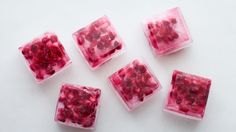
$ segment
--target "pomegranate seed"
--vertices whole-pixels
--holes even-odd
[[[46,44],[49,40],[50,42],[50,40],[46,35],[43,39],[42,37],[42,43]]]
[[[143,93],[139,93],[138,96],[139,101],[142,102],[144,101],[144,97]]]
[[[116,36],[115,35],[114,33],[110,32],[108,33],[109,39],[110,41],[114,40]]]
[[[24,56],[28,54],[29,50],[27,47],[24,47],[22,51],[22,53]]]
[[[36,76],[37,79],[42,80],[44,79],[44,77],[42,73],[40,72],[38,72]]]
[[[172,24],[176,24],[177,22],[178,21],[174,18],[171,18],[170,20]]]
[[[135,66],[135,69],[138,74],[142,74],[146,72],[146,67],[143,65],[137,65],[139,66]]]
[[[114,43],[114,47],[116,48],[121,44],[119,42],[115,41]]]
[[[120,44],[115,48],[118,50],[122,49],[122,45]],[[116,42],[115,41],[115,43],[116,43]]]
[[[79,45],[83,45],[85,41],[83,37],[82,36],[78,36],[77,39]]]
[[[50,40],[53,42],[51,43],[58,42],[58,39],[56,35],[51,35],[50,38]]]
[[[158,49],[157,39],[154,37],[150,36],[150,39],[154,48]]]
[[[177,97],[176,99],[176,103],[179,104],[183,103],[182,102],[182,98],[181,97]]]
[[[98,49],[103,50],[105,49],[105,43],[101,42],[99,42],[98,44],[97,42],[97,47]]]
[[[94,122],[90,119],[91,120],[85,120],[87,121],[82,124],[83,126],[83,127],[87,128],[85,127],[91,127],[92,126]]]
[[[88,59],[89,62],[94,64],[95,63],[96,63],[100,60],[95,56],[89,56]]]
[[[146,90],[145,90],[144,94],[147,96],[152,94],[153,92],[153,90],[148,89]]]
[[[113,49],[109,51],[108,54],[109,55],[113,54],[114,53],[116,49]]]
[[[197,86],[192,86],[190,89],[191,92],[196,93],[199,91],[199,87]]]
[[[133,97],[132,95],[123,93],[124,99],[127,101],[131,100]]]
[[[39,47],[35,44],[31,45],[31,51],[33,52],[37,52],[38,48]]]
[[[46,73],[50,75],[51,75],[55,73],[55,71],[52,67],[48,67],[46,70]]]
[[[148,29],[151,30],[154,28],[153,24],[151,23],[148,24]]]
[[[90,55],[94,55],[95,53],[95,49],[93,47],[89,47],[88,49],[87,47],[87,53]]]
[[[188,107],[184,105],[180,105],[179,108],[180,111],[187,112],[189,111],[189,108]]]
[[[110,53],[106,53],[100,56],[102,58],[106,58],[109,54]]]

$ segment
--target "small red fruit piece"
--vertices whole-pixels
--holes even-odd
[[[97,44],[97,48],[100,50],[104,50],[105,48],[105,43],[101,42],[98,42]]]
[[[79,45],[83,45],[85,41],[83,36],[79,36],[78,34],[77,39]]]
[[[51,35],[50,38],[52,42],[52,43],[57,42],[58,42],[58,39],[56,35]]]
[[[117,85],[121,84],[121,80],[122,81],[119,77],[115,75],[116,76],[112,77],[112,79],[115,85]]]
[[[174,18],[171,18],[170,20],[172,24],[176,24],[177,22],[178,21]]]
[[[42,38],[42,43],[46,44],[49,40],[50,42],[50,39],[46,36]]]
[[[180,105],[179,108],[180,111],[184,112],[188,112],[189,110],[189,108],[185,105]]]
[[[148,23],[148,29],[151,30],[154,28],[154,27],[152,23]]]
[[[36,78],[40,80],[43,80],[44,78],[43,74],[40,72],[39,71],[36,75]]]

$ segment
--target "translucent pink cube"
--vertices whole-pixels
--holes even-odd
[[[60,41],[59,41],[57,37],[54,33],[50,33],[48,32],[34,39],[30,42],[26,44],[19,48],[19,49],[23,55],[26,61],[27,65],[35,78],[37,82],[40,82],[47,79],[70,64],[71,64],[71,61]]]
[[[199,120],[203,118],[204,115],[209,93],[211,84],[211,80],[206,78],[190,74],[185,73],[180,71],[174,71],[172,77],[171,86],[167,100],[165,107],[165,110],[188,118],[195,119]]]
[[[162,87],[161,86],[159,82],[152,72],[149,69],[146,65],[139,60],[136,59],[131,63],[116,72],[109,77],[109,81],[113,87],[116,93],[120,96],[128,110],[133,110],[149,98],[158,90]]]
[[[147,38],[152,49],[156,55],[166,55],[177,51],[187,46],[192,40],[187,26],[183,16],[179,8],[178,7],[166,11],[166,12],[148,20],[144,23],[144,31]]]
[[[69,126],[80,128],[88,129],[92,129],[95,127],[96,119],[98,113],[98,109],[100,101],[101,90],[100,89],[88,87],[69,84],[63,84],[61,88],[56,108],[55,119],[56,122]]]
[[[90,67],[93,69],[97,68],[107,61],[111,59],[112,57],[117,56],[119,55],[124,47],[123,42],[119,36],[116,32],[113,26],[106,16],[103,17],[98,19],[87,26],[79,30],[73,34],[74,40],[76,41],[79,48]]]

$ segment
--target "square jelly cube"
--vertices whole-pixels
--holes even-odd
[[[178,7],[169,10],[164,13],[157,16],[148,20],[144,23],[144,31],[147,38],[152,49],[156,55],[164,55],[172,53],[186,47],[186,45],[192,41],[189,31],[183,16],[179,8]]]
[[[103,17],[98,19],[87,26],[79,30],[73,34],[73,37],[77,44],[84,57],[88,63],[91,68],[94,69],[98,67],[116,55],[117,56],[123,48],[123,42],[116,32],[113,26],[106,16]]]
[[[40,82],[47,79],[70,64],[71,64],[71,61],[60,41],[59,41],[57,37],[54,33],[50,33],[48,32],[34,39],[30,42],[26,44],[19,48],[19,49],[23,55],[26,61],[27,65],[35,78],[37,82]]]
[[[180,71],[174,71],[172,77],[171,86],[167,100],[166,104],[165,109],[166,110],[172,113],[177,113],[175,114],[180,115],[188,118],[195,119],[199,120],[203,118],[204,115],[209,93],[211,84],[211,80],[206,78],[190,74],[185,73]]]
[[[158,90],[162,87],[161,86],[159,82],[152,72],[148,69],[147,65],[146,65],[139,60],[136,59],[131,63],[116,72],[109,77],[109,81],[113,87],[116,93],[120,96],[128,110],[132,110],[148,99],[150,97]]]
[[[59,97],[56,108],[55,119],[56,122],[69,126],[80,128],[88,129],[92,129],[95,127],[96,119],[98,113],[98,109],[100,101],[101,90],[100,89],[83,86],[74,85],[70,84],[63,84],[60,91]]]

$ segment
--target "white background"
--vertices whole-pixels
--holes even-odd
[[[236,89],[236,19],[235,15],[236,9],[236,4],[235,0],[142,0],[135,0],[131,1],[123,0],[44,0],[0,0],[0,59],[1,63],[0,70],[0,132],[69,132],[84,131],[77,129],[59,125],[53,121],[57,98],[61,84],[65,82],[102,88],[102,102],[99,116],[97,121],[96,132],[122,132],[126,131],[133,132],[155,131],[176,132],[202,132],[211,131],[215,132],[232,131],[236,131],[236,101],[235,97]],[[212,79],[212,85],[204,120],[200,121],[194,121],[163,112],[163,106],[170,82],[171,74],[174,69],[178,69],[183,71],[208,77]],[[110,61],[95,71],[90,70],[80,54],[78,53],[71,35],[72,33],[105,14],[108,16],[118,32],[126,44],[126,52],[122,55]],[[142,58],[148,63],[162,84],[164,88],[147,102],[133,112],[128,112],[112,90],[108,85],[106,79],[109,75],[135,58]],[[171,55],[157,58],[152,53],[149,47],[141,27],[141,21],[165,10],[176,6],[180,7],[182,11],[193,38],[193,42],[190,47]],[[61,41],[64,45],[73,63],[71,67],[58,74],[51,79],[40,85],[36,84],[31,74],[26,67],[20,56],[18,49],[20,45],[45,32],[46,31],[52,31],[56,33]]]

